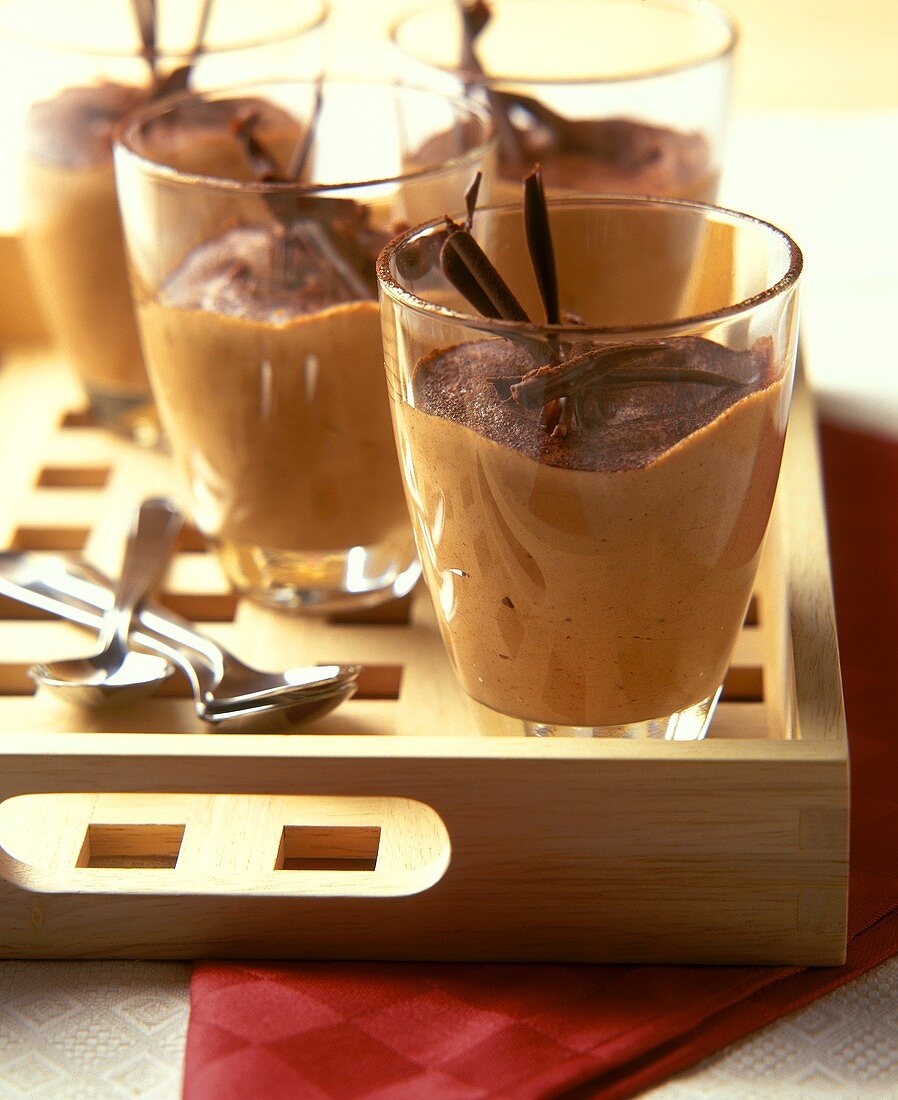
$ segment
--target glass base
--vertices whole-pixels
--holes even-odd
[[[531,722],[524,722],[527,735],[539,737],[558,737],[648,739],[675,741],[693,741],[702,739],[706,736],[723,688],[719,688],[715,693],[699,703],[666,717],[647,721],[607,726],[568,726]]]
[[[275,550],[218,539],[215,543],[226,573],[237,589],[254,602],[266,607],[287,612],[324,614],[366,609],[407,595],[418,581],[422,570],[416,558],[408,559],[408,551],[398,563],[394,547],[353,547],[345,551],[319,552],[300,552]]]
[[[139,446],[147,448],[159,447],[162,443],[162,434],[157,412],[151,397],[147,394],[126,395],[104,391],[88,385],[87,394],[92,421],[98,426],[122,435]]]

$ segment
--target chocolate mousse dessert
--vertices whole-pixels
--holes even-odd
[[[148,400],[148,385],[142,363],[129,292],[111,153],[111,133],[119,120],[146,97],[145,89],[104,82],[96,87],[68,88],[51,100],[33,105],[27,123],[24,171],[26,231],[25,242],[36,289],[59,347],[76,370],[90,396],[127,405]]]
[[[536,98],[497,87],[484,70],[477,53],[476,42],[492,18],[487,0],[457,0],[463,31],[461,69],[473,86],[482,86],[490,107],[499,138],[499,171],[505,186],[499,185],[494,195],[498,201],[514,201],[521,177],[528,166],[539,161],[547,189],[554,194],[564,191],[587,193],[650,195],[713,202],[719,178],[703,134],[680,132],[625,117],[571,119],[557,113]]]
[[[415,473],[409,500],[426,576],[450,657],[464,688],[473,698],[506,715],[562,727],[619,727],[669,716],[711,698],[719,688],[748,603],[775,488],[784,436],[783,372],[768,337],[734,349],[697,335],[615,344],[529,334],[525,331],[438,347],[416,361],[408,394],[394,409],[399,450]],[[525,323],[527,314],[470,233],[473,205],[464,226],[447,219],[440,261],[448,281],[485,317]],[[564,319],[539,173],[533,172],[525,185],[525,221],[529,248],[549,326]]]
[[[374,260],[390,235],[371,226],[368,207],[349,199],[274,190],[261,198],[269,217],[225,230],[193,250],[157,291],[138,303],[142,334],[162,418],[195,503],[195,522],[218,545],[226,570],[239,589],[276,606],[292,607],[290,590],[339,589],[348,549],[366,547],[382,558],[384,575],[392,562],[412,563],[414,552],[397,464],[384,379]],[[237,115],[231,124],[257,179],[277,183],[301,173],[308,142],[285,169],[258,136],[251,117]]]
[[[58,345],[82,381],[98,422],[118,428],[142,442],[154,442],[157,432],[130,295],[112,159],[112,137],[121,120],[136,107],[188,87],[193,62],[201,47],[212,4],[205,0],[192,53],[186,64],[163,74],[155,53],[154,4],[138,3],[136,13],[148,66],[147,80],[138,86],[105,81],[88,86],[66,88],[51,99],[33,104],[27,119],[24,167],[26,246],[36,288]],[[191,133],[189,154],[193,163],[212,173],[230,171],[242,163],[241,153],[213,110]],[[178,163],[178,148],[166,148],[169,163]],[[158,137],[170,147],[184,135]],[[268,118],[270,128],[282,120]]]

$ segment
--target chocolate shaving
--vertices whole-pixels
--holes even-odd
[[[188,90],[192,71],[192,63],[177,67],[165,76],[157,80],[149,97],[151,102],[169,95]]]
[[[571,413],[567,399],[552,400],[541,408],[539,423],[541,428],[549,435],[566,434],[569,427]]]
[[[256,137],[254,131],[259,121],[259,114],[255,112],[241,112],[230,121],[229,129],[241,146],[241,150],[255,178],[261,182],[276,182],[282,179],[277,164],[272,155]]]
[[[281,227],[284,274],[288,282],[297,282],[300,271],[315,262],[327,269],[333,268],[345,288],[346,300],[377,298],[376,257],[389,238],[369,225],[369,208],[351,199],[288,191],[266,193],[261,197]],[[243,113],[236,116],[229,125],[256,179],[268,183],[291,183],[296,182],[280,171],[275,158],[254,133],[260,117],[255,113]],[[320,83],[315,118],[320,111]]]
[[[594,349],[560,363],[535,369],[516,381],[511,377],[493,382],[499,396],[510,397],[526,408],[541,410],[540,423],[549,434],[565,434],[573,424],[582,427],[594,426],[603,421],[603,399],[609,391],[655,384],[686,383],[738,390],[746,388],[744,383],[729,376],[688,366],[689,356],[674,343],[660,342],[614,346]]]
[[[482,88],[490,108],[499,139],[500,158],[504,172],[512,174],[521,173],[528,162],[538,156],[542,157],[581,153],[608,162],[632,172],[636,172],[657,160],[661,153],[650,127],[637,130],[625,119],[571,119],[559,114],[535,98],[512,91],[501,91],[492,87],[477,54],[476,41],[491,19],[491,11],[485,0],[477,0],[472,4],[456,0],[462,22],[462,71],[475,79],[467,81]],[[529,117],[533,126],[516,123],[516,113]]]
[[[473,226],[480,186],[482,181],[482,172],[477,171],[471,183],[465,193],[465,203],[466,213],[465,228],[470,232]]]
[[[542,178],[539,165],[526,176],[524,183],[524,223],[529,254],[544,307],[547,325],[558,324],[560,319],[559,296],[556,267]]]
[[[475,67],[477,63],[473,48],[473,43],[491,19],[491,11],[485,0],[475,0],[469,5],[462,0],[459,5],[464,29],[464,35],[462,44],[464,65],[466,69]]]
[[[688,367],[689,359],[683,350],[672,343],[627,344],[593,349],[557,364],[545,366],[529,372],[517,382],[508,378],[508,394],[525,407],[536,409],[555,399],[574,397],[611,385],[632,386],[659,382],[676,381],[740,389],[743,383],[728,376]]]
[[[460,245],[448,245],[448,237],[458,230],[469,234],[473,226],[482,174],[478,170],[465,193],[466,218],[462,228],[446,217],[447,229],[429,235],[422,243],[431,245],[427,250],[428,257],[434,245],[438,245],[437,256],[444,275],[482,315],[498,318],[502,316],[495,299],[496,289],[502,302],[514,311],[515,307],[520,308],[512,293],[488,259],[474,242],[465,242]],[[459,247],[463,250],[467,249],[474,260],[473,272],[459,251]]]
[[[517,378],[513,375],[489,379],[499,397],[540,412],[540,424],[550,436],[566,435],[573,425],[588,426],[604,420],[603,402],[609,390],[671,382],[698,384],[721,388],[744,389],[744,383],[725,374],[694,368],[684,346],[676,341],[657,341],[596,347],[574,354],[577,344],[559,341],[558,334],[550,331],[541,339],[528,333],[508,333],[508,339],[524,346],[539,365]],[[474,222],[477,179],[466,194],[467,222],[463,226],[446,217],[447,235],[439,253],[445,278],[483,315],[493,319],[529,323],[528,315],[467,228]],[[529,255],[550,327],[568,315],[560,310],[556,268],[546,202],[538,165],[524,180],[524,219]]]
[[[209,18],[211,14],[213,0],[203,0],[197,25],[197,29],[194,36],[194,44],[192,48],[190,56],[191,62],[198,56],[203,47],[208,26]]]
[[[299,141],[290,159],[286,173],[286,178],[293,181],[298,180],[304,169],[313,146],[318,124],[323,106],[323,78],[319,77],[316,81],[315,101],[310,121]]]
[[[142,47],[141,52],[149,67],[154,86],[156,82],[157,50],[156,29],[157,12],[155,0],[132,0],[132,8],[137,25]]]
[[[347,255],[342,236],[326,224],[312,219],[293,222],[286,232],[285,242],[287,277],[296,281],[297,273],[310,270],[314,273],[313,277],[328,288],[330,297],[337,301],[365,300],[371,297],[371,288],[363,273],[356,269],[353,254]]]
[[[448,247],[447,234],[443,234],[440,239],[439,261],[443,273],[448,280],[480,314],[489,317],[499,317],[488,293],[482,289],[479,283],[472,275],[453,247]]]
[[[187,90],[190,84],[193,68],[197,58],[202,51],[212,7],[213,0],[204,0],[201,8],[193,43],[187,61],[182,65],[176,68],[161,79],[157,76],[155,85],[150,97],[151,101],[168,95]]]
[[[466,287],[465,297],[479,313],[490,316],[492,309],[491,301],[470,278],[465,267],[452,250],[440,255],[449,232],[445,228],[421,236],[399,252],[396,258],[400,275],[405,279],[416,280],[425,277],[437,266],[442,266],[443,272],[453,287],[460,283]],[[469,232],[472,228],[481,181],[482,173],[478,171],[465,193],[466,216],[464,226]],[[393,223],[392,232],[395,237],[410,228],[407,223]]]
[[[194,64],[203,47],[213,0],[203,0],[193,43],[186,62],[164,76],[160,76],[158,70],[158,9],[156,0],[131,0],[141,42],[141,52],[151,71],[151,89],[148,99],[152,102],[165,96],[186,90],[189,86]]]
[[[477,39],[491,19],[491,11],[485,0],[477,0],[471,5],[462,0],[456,0],[462,25],[462,69],[485,78],[486,74],[477,56],[475,45]],[[480,84],[486,96],[497,132],[502,159],[517,164],[523,163],[524,153],[520,137],[510,118],[506,99],[484,80]]]
[[[442,240],[439,256],[441,269],[447,279],[478,312],[487,317],[529,323],[529,317],[505,281],[468,230],[445,216],[446,229],[442,234],[432,233],[431,240]],[[527,333],[508,333],[508,339],[524,347],[538,366],[557,361],[557,352],[551,342]],[[473,221],[473,209],[469,209],[469,221]]]
[[[546,365],[530,371],[519,379],[505,378],[501,390],[497,387],[500,396],[513,398],[526,408],[537,409],[554,400],[576,396],[594,386],[604,375],[614,370],[656,366],[664,358],[665,344],[626,344],[607,347],[594,348],[558,363]]]
[[[492,318],[529,323],[529,317],[504,280],[467,229],[447,217],[446,222],[448,234],[440,252],[443,270],[449,280],[472,304],[475,300],[486,304],[486,309],[478,304],[479,311]]]

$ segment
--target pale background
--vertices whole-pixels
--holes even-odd
[[[822,404],[834,415],[898,435],[898,366],[891,322],[898,306],[898,200],[898,0],[730,0],[728,6],[741,26],[729,162],[722,197],[728,203],[780,222],[804,247],[807,261],[803,330],[810,374]],[[0,963],[0,1098],[89,1098],[138,1097],[171,1100],[179,1094],[189,969],[181,963]],[[893,961],[800,1012],[758,1033],[652,1093],[653,1100],[855,1100],[898,1099],[898,963]],[[331,69],[348,74],[383,72],[388,64],[382,31],[404,4],[389,0],[334,0],[330,37]],[[0,246],[15,222],[9,186],[5,190],[0,164]],[[0,95],[7,96],[10,72],[0,72]],[[12,292],[8,267],[0,298]]]

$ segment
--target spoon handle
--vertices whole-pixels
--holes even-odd
[[[184,519],[174,503],[166,498],[150,498],[142,502],[127,540],[121,572],[115,590],[114,606],[104,619],[101,643],[104,647],[117,636],[122,647],[126,647],[135,610],[163,574]]]

